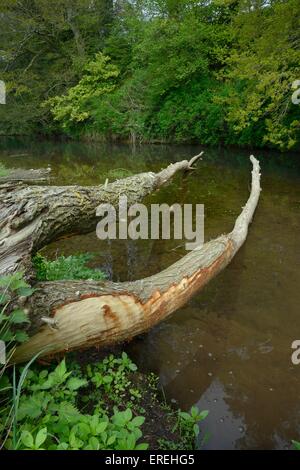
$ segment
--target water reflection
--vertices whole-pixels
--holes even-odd
[[[239,441],[247,434],[247,428],[242,416],[234,416],[234,415],[227,401],[230,396],[230,391],[227,393],[222,383],[218,380],[214,380],[203,394],[196,404],[201,409],[206,409],[210,410],[209,416],[201,426],[201,430],[202,434],[199,436],[198,445],[207,450],[216,449],[235,449],[238,445]],[[204,437],[205,439],[204,445],[202,445],[203,439]]]

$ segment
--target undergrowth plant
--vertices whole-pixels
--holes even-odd
[[[24,450],[143,450],[148,448],[148,444],[143,436],[143,427],[148,413],[142,406],[146,387],[155,389],[154,381],[144,384],[144,389],[131,379],[138,374],[136,366],[124,351],[120,357],[110,355],[103,360],[86,366],[81,366],[76,362],[70,362],[68,367],[65,359],[56,367],[50,366],[46,369],[31,363],[19,370],[20,378],[17,385],[13,374],[14,387],[16,391],[13,427],[10,427],[5,445],[5,449]],[[200,413],[194,406],[190,413],[176,412],[176,416],[170,416],[171,420],[168,426],[172,425],[175,430],[180,429],[179,440],[171,441],[161,439],[160,449],[195,449],[196,424],[206,417],[207,411]],[[155,396],[149,408],[158,406],[158,402]]]
[[[28,321],[26,312],[22,309],[13,307],[14,302],[22,297],[25,298],[32,294],[33,290],[23,279],[22,273],[17,273],[0,278],[0,340],[1,354],[0,375],[0,449],[3,445],[10,429],[15,429],[15,419],[16,403],[18,392],[15,377],[15,369],[13,377],[13,383],[12,386],[6,373],[5,373],[9,362],[14,352],[16,345],[26,341],[28,337],[24,330],[24,326]]]
[[[68,280],[85,280],[89,279],[96,280],[102,280],[106,277],[104,273],[98,269],[89,268],[86,264],[94,258],[94,255],[90,253],[72,255],[67,257],[63,256],[60,256],[54,260],[47,260],[44,256],[38,253],[33,258],[33,264],[36,271],[36,280],[41,281]]]
[[[292,442],[295,450],[300,450],[300,442],[293,440]]]
[[[15,301],[16,301],[22,297],[25,298],[29,296],[33,293],[33,289],[24,281],[22,273],[15,273],[15,274],[2,277],[0,280],[0,340],[5,344],[6,356],[6,362],[8,362],[16,344],[26,341],[28,337],[26,332],[24,330],[24,324],[29,322],[26,312],[20,308],[11,308]],[[5,364],[3,364],[2,374],[4,369]]]
[[[189,412],[178,410],[174,411],[166,404],[166,409],[173,418],[175,420],[175,424],[172,431],[179,430],[180,438],[179,442],[175,442],[164,438],[160,439],[159,440],[160,449],[165,450],[194,450],[196,446],[196,441],[198,437],[200,432],[199,423],[205,419],[208,416],[209,412],[208,410],[199,411],[198,406],[193,406]],[[206,434],[203,438],[199,447],[209,438]]]
[[[90,413],[84,413],[80,408],[79,392],[83,389],[96,388],[97,384],[90,375],[83,373],[76,364],[72,364],[68,371],[65,359],[53,371],[33,369],[27,372],[23,385],[17,412],[18,438],[15,446],[11,437],[6,441],[5,448],[40,450],[44,449],[53,450],[76,450],[80,449],[93,450],[107,449],[124,450],[142,450],[148,447],[146,443],[140,442],[142,435],[141,427],[145,420],[144,416],[134,416],[130,408],[122,410],[114,406],[112,410],[108,410],[100,404],[94,401]]]

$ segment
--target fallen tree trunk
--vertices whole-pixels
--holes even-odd
[[[42,356],[93,346],[108,346],[116,342],[127,341],[136,335],[146,331],[182,306],[228,264],[245,240],[260,194],[260,171],[258,161],[251,155],[252,169],[252,183],[250,196],[231,233],[219,237],[192,251],[168,268],[157,274],[138,281],[121,283],[86,281],[64,281],[37,283],[36,290],[26,304],[31,321],[29,341],[18,347],[13,357],[14,362],[26,361],[42,350]],[[26,211],[25,216],[18,212],[16,223],[14,217],[11,221],[21,232],[31,226],[30,235],[29,253],[45,245],[50,239],[57,238],[64,233],[83,233],[78,217],[84,217],[85,212],[82,208],[88,208],[89,219],[83,219],[90,224],[89,229],[96,224],[95,209],[100,202],[107,201],[111,202],[116,195],[112,190],[113,185],[127,195],[129,203],[141,198],[170,179],[176,171],[189,169],[192,162],[184,161],[170,166],[158,174],[146,173],[112,183],[107,193],[107,188],[82,188],[78,187],[58,188],[40,188],[36,194],[35,187],[28,190],[30,197],[26,198],[26,187],[20,190],[28,208],[34,207],[33,211]],[[67,227],[49,217],[49,213],[60,215],[62,206]],[[0,258],[0,267],[15,269],[17,263],[5,263],[5,255],[4,260]],[[45,220],[51,228],[51,236],[45,232],[41,220]],[[42,195],[42,209],[38,206],[38,193]],[[74,201],[75,203],[76,222],[72,218]],[[15,234],[10,232],[7,247]],[[52,200],[51,209],[45,204],[47,200]],[[63,197],[67,197],[68,205],[63,202]],[[27,224],[23,225],[24,216]],[[6,202],[7,211],[10,205]]]

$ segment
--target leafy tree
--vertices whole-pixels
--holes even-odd
[[[136,141],[193,141],[205,144],[227,144],[276,147],[283,149],[295,149],[299,147],[300,108],[291,102],[293,81],[300,79],[299,52],[299,0],[136,0],[34,0],[2,0],[0,20],[2,50],[0,64],[8,92],[8,105],[0,108],[3,133],[59,132],[71,136],[113,140],[118,139]]]
[[[116,88],[116,79],[119,74],[118,68],[109,62],[109,58],[101,53],[97,53],[94,60],[87,63],[83,70],[83,75],[78,84],[68,90],[66,95],[51,98],[44,104],[49,104],[55,120],[61,122],[63,130],[69,133],[73,130],[76,134],[77,123],[85,123],[91,118],[91,104],[97,100],[103,95],[110,93]]]
[[[223,73],[230,90],[227,96],[221,100],[227,108],[226,119],[235,134],[233,141],[245,144],[252,144],[269,145],[288,149],[296,147],[299,143],[300,131],[300,108],[294,105],[291,100],[292,92],[292,84],[300,75],[300,52],[299,48],[300,34],[300,3],[296,0],[272,2],[272,7],[269,2],[261,1],[241,2],[242,9],[238,15],[234,18],[233,29],[236,39],[235,46],[232,50]]]
[[[47,108],[40,106],[45,99],[61,93],[74,83],[80,76],[87,59],[92,57],[103,45],[113,19],[113,0],[107,0],[34,0],[2,0],[0,10],[0,36],[1,52],[0,67],[1,79],[6,82],[8,95],[7,105],[0,108],[1,132],[13,134],[37,132],[46,132],[52,129],[51,116]]]

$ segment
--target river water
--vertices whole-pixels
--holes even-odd
[[[230,265],[201,292],[169,319],[127,345],[126,350],[143,372],[152,371],[158,374],[167,400],[186,410],[195,404],[201,409],[210,409],[209,417],[201,425],[202,435],[210,436],[204,445],[204,449],[288,449],[292,439],[300,440],[300,367],[291,363],[291,343],[300,337],[300,161],[298,155],[256,151],[255,156],[260,160],[262,169],[262,189],[261,198],[246,242]],[[1,139],[0,144],[0,161],[11,167],[34,168],[52,166],[53,184],[99,184],[123,175],[151,170],[156,171],[173,161],[189,158],[200,151],[196,146],[145,146],[134,149],[124,145],[18,141]],[[205,239],[208,240],[230,230],[248,196],[251,168],[248,151],[206,149],[204,158],[198,165],[198,169],[185,179],[180,174],[167,186],[147,198],[147,204],[155,202],[205,204]],[[177,240],[102,242],[93,234],[71,237],[52,244],[44,252],[49,257],[84,252],[96,253],[92,265],[101,268],[112,280],[133,280],[153,274],[165,268],[185,254],[184,244]]]

